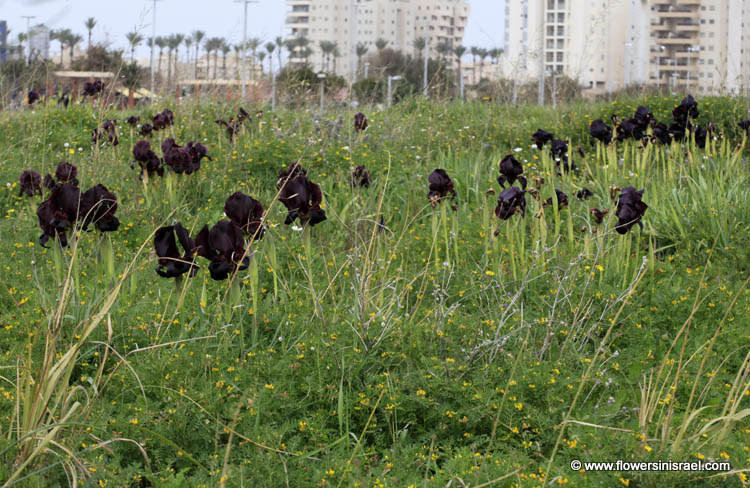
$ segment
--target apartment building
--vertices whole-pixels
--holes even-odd
[[[750,89],[750,2],[745,0],[506,0],[506,55],[503,67],[505,76],[518,76],[522,79],[538,78],[542,69],[548,74],[560,73],[579,80],[584,88],[597,92],[620,89],[633,84],[648,84],[680,90],[709,93]]]
[[[441,41],[456,46],[461,45],[469,16],[469,6],[467,0],[286,0],[289,8],[285,22],[288,30],[288,38],[304,37],[309,40],[309,48],[313,49],[309,60],[315,70],[334,69],[340,75],[351,76],[357,60],[355,45],[367,47],[367,55],[377,50],[376,41],[381,38],[387,42],[386,47],[409,54],[414,54],[414,40],[423,36],[428,42],[431,53]],[[336,43],[336,54],[327,55],[320,47],[321,40]],[[291,62],[304,61],[299,55],[292,55]]]

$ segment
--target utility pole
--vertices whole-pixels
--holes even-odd
[[[244,19],[242,51],[242,69],[241,92],[241,97],[244,97],[246,92],[247,68],[246,58],[247,50],[247,30],[248,8],[248,3],[258,3],[258,0],[235,0],[235,3],[244,3]]]
[[[31,60],[31,40],[30,21],[36,17],[34,16],[22,16],[23,19],[24,17],[27,21],[27,34],[28,52],[27,57],[29,64]]]
[[[427,88],[428,88],[427,82],[428,76],[428,65],[429,43],[429,24],[426,18],[423,22],[425,29],[425,33],[424,37],[425,43],[423,56],[424,60],[423,73],[423,93],[426,98],[428,94]]]

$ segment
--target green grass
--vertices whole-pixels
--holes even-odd
[[[54,107],[0,114],[0,196],[0,481],[28,487],[70,485],[74,476],[85,486],[138,486],[142,477],[156,486],[556,486],[743,486],[750,459],[748,236],[750,208],[748,154],[736,122],[748,113],[746,99],[700,99],[701,123],[714,120],[724,135],[705,150],[683,147],[638,149],[632,142],[606,149],[589,146],[587,128],[593,118],[629,117],[639,103],[649,104],[659,120],[668,122],[678,98],[548,108],[406,102],[385,111],[365,109],[371,127],[363,136],[352,133],[352,112],[330,112],[315,126],[313,112],[266,112],[231,144],[213,120],[236,114],[236,107],[207,103],[175,107],[176,126],[152,139],[156,150],[165,136],[204,142],[214,160],[192,175],[141,182],[129,165],[135,137],[123,123],[129,112],[101,113],[80,105],[61,112]],[[155,229],[179,220],[192,232],[222,219],[225,198],[240,190],[264,202],[269,227],[265,238],[253,246],[253,265],[232,283],[211,281],[204,260],[197,276],[177,283],[158,277],[152,240]],[[109,236],[85,232],[62,252],[38,246],[37,199],[18,198],[17,176],[26,168],[52,173],[60,160],[77,165],[83,190],[101,182],[118,196],[121,228]],[[500,222],[494,215],[499,160],[517,147],[529,181],[542,176],[541,202],[561,188],[571,199],[568,208],[544,207],[529,195],[526,217]],[[285,208],[274,197],[277,172],[298,160],[323,190],[328,220],[302,233],[284,225]],[[730,460],[736,473],[573,472],[572,461]],[[645,224],[622,237],[616,233],[610,186],[645,188]],[[547,154],[531,148],[530,135],[539,127],[569,139],[580,173],[557,175]],[[433,209],[426,198],[428,174],[443,167],[453,179],[458,194],[456,211],[444,203]],[[121,120],[119,147],[91,147],[90,131],[108,117]],[[373,182],[369,189],[351,190],[348,175],[359,163],[368,166]],[[610,208],[609,219],[597,227],[588,208]],[[573,196],[584,185],[596,194],[584,203]],[[584,162],[574,152],[579,145],[587,154]],[[376,232],[381,216],[388,230]]]

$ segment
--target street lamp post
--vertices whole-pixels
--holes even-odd
[[[160,0],[147,0],[153,2],[152,15],[152,35],[151,42],[150,65],[150,73],[151,99],[152,104],[155,94],[155,67],[154,60],[155,50],[156,28],[156,2]]]
[[[368,78],[369,76],[369,70],[370,64],[369,62],[365,62],[364,65],[364,78]]]
[[[459,81],[460,97],[462,104],[464,100],[465,83],[464,78],[464,74],[463,69],[459,74]]]
[[[553,81],[552,94],[552,98],[553,108],[557,106],[557,80],[559,76],[559,74],[557,73],[553,73],[552,77]]]
[[[271,74],[272,80],[272,90],[271,107],[271,111],[275,110],[276,104],[276,75],[273,69]]]
[[[687,49],[688,53],[687,60],[687,91],[689,94],[690,90],[691,77],[690,74],[691,66],[690,62],[692,57],[692,52],[696,52],[701,48],[698,46],[689,46]]]
[[[657,57],[657,90],[660,94],[661,92],[661,88],[660,84],[661,78],[661,69],[662,53],[666,50],[665,46],[661,45],[656,46],[658,47],[659,51]]]
[[[389,74],[387,81],[387,106],[390,107],[392,103],[392,83],[393,81],[397,81],[402,79],[401,75],[390,76]]]
[[[323,73],[319,73],[317,76],[318,79],[320,79],[320,112],[322,115],[324,104],[325,82],[326,77],[327,76]]]
[[[423,19],[423,24],[425,27],[425,35],[423,36],[425,43],[423,56],[424,60],[423,71],[423,95],[427,98],[428,90],[427,92],[428,84],[427,86],[428,73],[429,33],[429,24],[427,19]]]
[[[351,3],[353,10],[353,21],[354,25],[352,30],[353,34],[352,52],[352,56],[351,81],[352,84],[356,82],[357,67],[358,61],[357,47],[358,39],[358,3]]]
[[[31,58],[31,40],[30,21],[36,17],[34,16],[23,16],[27,21],[27,40],[28,48],[27,59],[29,64],[30,64]],[[62,60],[61,58],[61,62],[62,64]]]

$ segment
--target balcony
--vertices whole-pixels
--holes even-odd
[[[699,12],[687,10],[683,11],[677,11],[673,10],[671,11],[654,11],[653,14],[655,17],[663,19],[677,19],[686,18],[695,19],[699,19]]]

